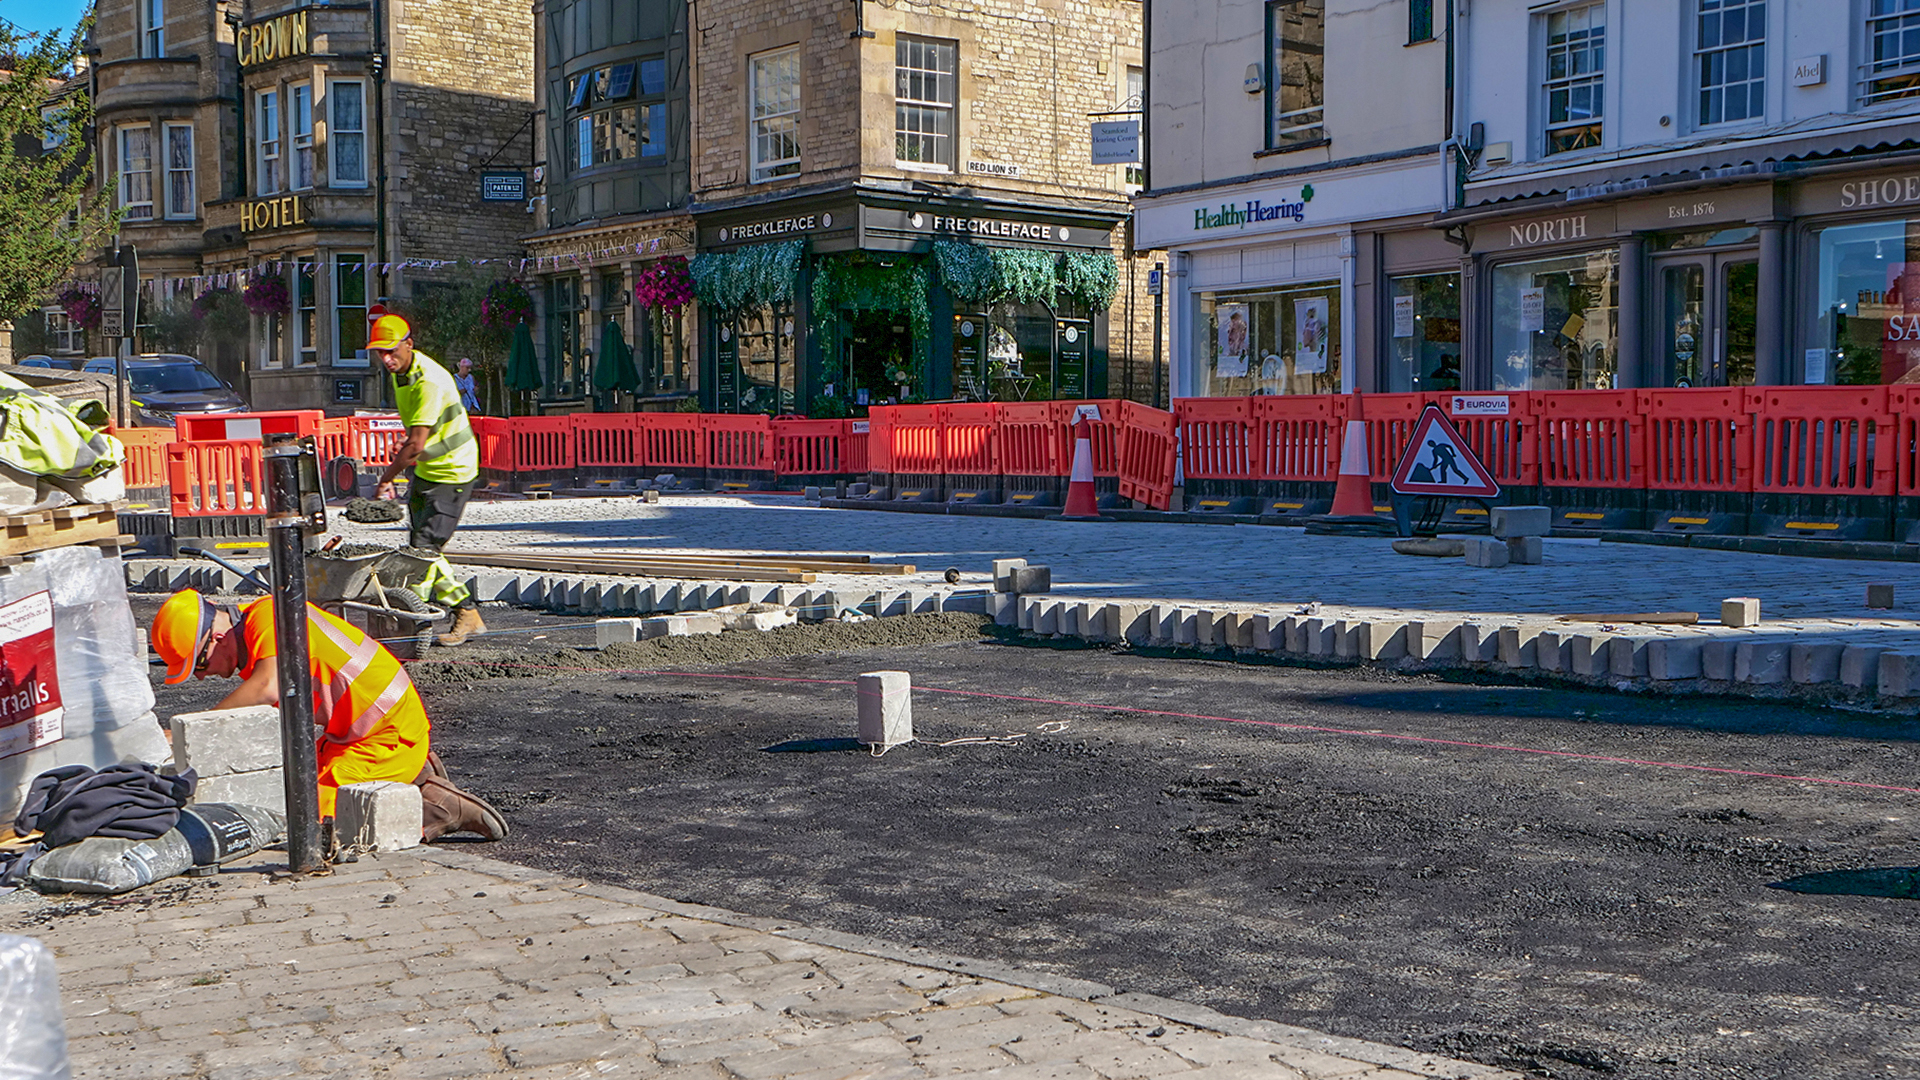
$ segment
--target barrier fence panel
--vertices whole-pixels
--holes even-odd
[[[1063,434],[1065,452],[1063,461],[1070,472],[1076,439],[1073,430],[1073,418],[1077,406],[1087,404],[1098,406],[1101,419],[1089,421],[1089,437],[1094,477],[1099,478],[1113,478],[1119,476],[1120,413],[1121,399],[1098,399],[1089,401],[1064,401]]]
[[[1370,479],[1375,482],[1389,482],[1393,471],[1410,442],[1414,426],[1429,400],[1428,395],[1417,393],[1360,394],[1362,417],[1367,426]],[[1336,469],[1338,464],[1340,440],[1333,441]]]
[[[1536,407],[1532,393],[1472,394],[1467,402],[1459,401],[1464,395],[1442,392],[1431,394],[1431,401],[1440,407],[1481,463],[1493,472],[1495,481],[1504,487],[1537,485],[1540,481]],[[1507,413],[1482,412],[1483,403],[1506,398]]]
[[[784,476],[823,476],[854,471],[845,464],[846,452],[845,444],[848,421],[835,419],[819,420],[780,416],[772,421],[773,454],[775,473]]]
[[[1646,427],[1635,390],[1606,391],[1551,391],[1534,393],[1539,428],[1537,459],[1540,482],[1550,486],[1642,489],[1646,486],[1644,436]]]
[[[1920,386],[1893,385],[1888,388],[1888,404],[1893,426],[1895,484],[1896,494],[1902,496],[1920,495]]]
[[[571,471],[575,466],[573,428],[570,416],[516,417],[510,424],[515,472],[540,472]]]
[[[379,416],[356,416],[348,418],[351,441],[350,454],[364,465],[384,467],[392,463],[393,455],[407,437],[406,427],[397,415]]]
[[[721,414],[705,414],[700,418],[708,469],[771,472],[774,468],[769,416],[762,414],[725,415]]]
[[[941,471],[941,451],[937,407],[929,405],[885,406],[889,422],[890,463],[887,471],[893,474],[939,475]]]
[[[1169,510],[1170,506],[1175,456],[1176,424],[1174,414],[1129,401],[1122,401],[1119,407],[1121,434],[1119,457],[1119,489],[1121,495],[1154,509]]]
[[[637,413],[579,413],[567,417],[573,429],[576,463],[579,468],[602,470],[629,470],[640,465]]]
[[[512,434],[514,418],[476,416],[469,419],[479,446],[479,465],[481,469],[494,472],[509,473],[515,471]]]
[[[1251,410],[1253,447],[1250,469],[1256,478],[1280,481],[1318,481],[1335,479],[1344,399],[1328,395],[1289,395],[1255,397]]]
[[[1175,400],[1173,413],[1180,442],[1184,477],[1198,479],[1249,480],[1258,478],[1252,450],[1253,427],[1251,398],[1185,398]]]
[[[1893,495],[1895,491],[1895,426],[1889,410],[1888,386],[1836,386],[1832,387],[1765,387],[1748,390],[1748,404],[1754,408],[1754,446],[1752,488],[1754,492],[1856,495]]]
[[[1061,404],[1053,402],[1006,402],[998,405],[999,444],[1001,471],[1007,476],[1051,477],[1066,475],[1071,462],[1062,463],[1059,436]]]
[[[856,476],[870,471],[871,424],[870,420],[847,420],[843,446],[843,471]]]
[[[640,461],[649,470],[683,470],[691,472],[704,469],[706,465],[705,442],[701,430],[702,414],[692,413],[637,413]]]
[[[166,428],[135,427],[109,430],[123,445],[126,455],[123,471],[125,486],[129,489],[161,487],[168,483],[166,446],[175,440],[175,429]]]
[[[261,442],[253,439],[168,443],[165,448],[171,512],[174,517],[247,514],[265,514]]]
[[[1745,411],[1744,391],[1740,388],[1692,388],[1637,391],[1640,412],[1646,416],[1647,485],[1648,489],[1744,493],[1752,491],[1752,418]]]
[[[893,407],[883,406],[869,407],[868,472],[884,476],[892,470],[892,434],[894,421]]]
[[[325,416],[321,410],[282,410],[261,412],[218,414],[183,414],[176,416],[175,428],[179,442],[260,440],[267,434],[317,435]]]
[[[947,475],[988,476],[997,477],[1002,473],[998,452],[998,406],[992,403],[966,403],[937,406],[937,413],[940,436],[940,471]]]
[[[319,460],[322,465],[342,457],[353,457],[352,418],[348,417],[323,418],[318,427],[315,438]]]

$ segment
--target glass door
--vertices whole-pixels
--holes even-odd
[[[1749,253],[1689,254],[1683,257],[1668,257],[1655,261],[1657,355],[1662,359],[1657,384],[1678,387],[1709,387],[1752,384],[1756,366],[1755,330],[1758,283],[1757,259]]]

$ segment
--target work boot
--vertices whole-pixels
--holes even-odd
[[[476,633],[483,633],[486,628],[476,606],[469,605],[456,609],[453,627],[445,634],[438,636],[437,643],[444,646],[458,646],[464,644]]]
[[[501,814],[482,799],[461,790],[443,777],[426,775],[418,782],[423,798],[423,842],[431,842],[447,834],[466,832],[475,833],[487,840],[501,840],[509,836],[509,827]]]
[[[442,779],[451,779],[436,751],[429,750],[426,761],[421,772],[412,783],[416,786],[422,785],[429,776],[436,776]]]

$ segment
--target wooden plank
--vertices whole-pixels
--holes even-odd
[[[459,564],[535,570],[568,571],[601,575],[694,579],[711,578],[715,579],[780,583],[813,583],[816,574],[772,569],[674,564],[621,563],[616,565],[607,565],[588,559],[499,556],[477,557],[471,554],[446,552],[447,559]]]
[[[53,520],[50,514],[37,520],[17,522],[11,518],[0,524],[0,555],[27,554],[59,547],[83,544],[120,535],[116,513],[109,508],[96,508],[96,513],[92,516]]]
[[[478,558],[501,557],[534,557],[575,561],[587,559],[610,563],[640,562],[650,565],[670,565],[691,564],[748,568],[761,568],[897,576],[916,572],[912,564],[876,564],[864,560],[843,560],[836,557],[791,557],[704,555],[684,553],[622,552],[595,551],[563,554],[539,548],[529,548],[526,556],[510,552],[482,552],[460,553]],[[450,559],[457,553],[448,552]]]

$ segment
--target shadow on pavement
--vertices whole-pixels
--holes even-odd
[[[1886,867],[1837,870],[1801,875],[1770,884],[1769,888],[1803,894],[1820,895],[1843,895],[1911,899],[1920,899],[1920,867]]]

